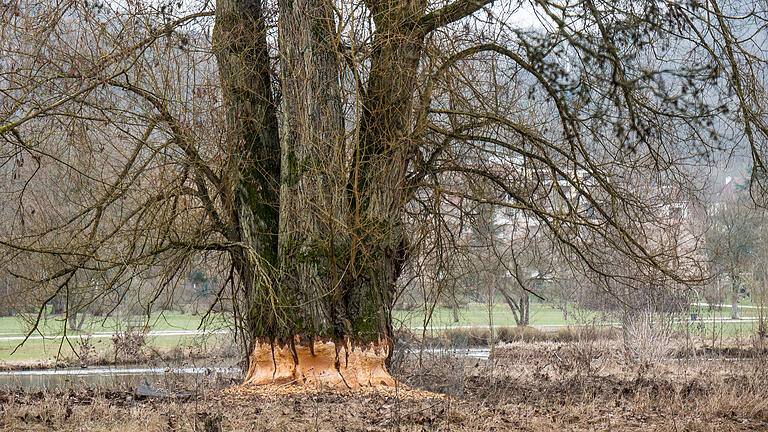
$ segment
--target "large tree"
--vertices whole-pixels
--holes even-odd
[[[216,5],[169,3],[11,0],[0,5],[0,132],[4,174],[2,248],[3,264],[37,305],[36,324],[49,301],[77,289],[78,274],[92,272],[110,275],[90,299],[117,293],[120,301],[134,301],[149,311],[164,290],[171,289],[192,256],[201,255],[229,271],[217,298],[230,302],[251,358],[250,383],[309,381],[351,386],[392,382],[384,369],[392,338],[391,307],[399,275],[414,259],[453,247],[464,214],[480,204],[512,208],[535,222],[600,280],[624,280],[626,272],[611,265],[615,256],[627,257],[635,266],[680,281],[694,276],[675,271],[694,260],[643,236],[651,224],[661,230],[667,222],[657,216],[670,188],[690,187],[688,167],[715,154],[724,139],[747,142],[755,161],[755,185],[765,171],[762,144],[765,138],[762,71],[765,59],[754,31],[766,16],[759,1],[741,11],[742,4],[646,1],[519,2],[396,0],[339,1],[321,0],[219,0]],[[70,304],[71,314],[86,308],[89,299]],[[637,190],[638,181],[656,191]]]

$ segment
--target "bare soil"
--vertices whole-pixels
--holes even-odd
[[[189,398],[149,398],[126,392],[87,389],[65,392],[0,392],[0,431],[36,430],[145,432],[180,430],[213,431],[336,431],[442,430],[461,431],[493,430],[538,431],[725,431],[768,430],[768,361],[760,357],[741,361],[661,361],[654,364],[627,362],[610,347],[585,344],[517,343],[497,348],[491,361],[436,355],[423,357],[421,367],[415,358],[395,363],[392,374],[411,388],[377,392],[305,391],[295,387],[279,393],[225,389],[213,389]]]

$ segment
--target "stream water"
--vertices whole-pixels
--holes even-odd
[[[482,359],[486,360],[490,357],[491,348],[425,348],[424,353],[439,355],[448,355],[456,357],[464,357]],[[418,355],[418,350],[414,352]]]
[[[200,385],[202,378],[211,383],[217,380],[237,380],[242,373],[239,368],[206,367],[159,367],[121,366],[117,367],[61,368],[57,369],[13,371],[0,372],[0,389],[22,389],[26,391],[34,391],[48,389],[64,389],[82,387],[90,387],[131,390],[136,388],[140,384],[144,384],[152,388],[172,389],[177,388],[194,388]]]
[[[30,391],[87,387],[134,391],[140,384],[159,389],[192,389],[204,386],[208,388],[215,384],[234,384],[242,378],[242,372],[239,368],[216,367],[212,366],[204,367],[147,367],[143,365],[122,366],[109,367],[67,368],[13,371],[0,372],[0,390],[19,389]],[[490,348],[426,348],[423,353],[430,355],[489,359]]]
[[[214,366],[193,366],[148,367],[144,365],[123,365],[110,367],[66,368],[37,370],[8,371],[0,372],[0,390],[17,390],[32,391],[89,387],[114,390],[135,391],[141,384],[151,389],[159,389],[165,391],[174,391],[178,389],[185,391],[194,391],[237,384],[243,379],[242,372],[239,368]],[[424,356],[447,356],[487,360],[491,352],[490,348],[424,348]],[[700,356],[695,360],[722,361],[737,361],[750,360],[746,358],[711,358]],[[408,350],[404,353],[411,356],[418,355],[418,350]],[[683,361],[671,358],[666,361]]]

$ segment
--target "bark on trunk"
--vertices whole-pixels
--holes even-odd
[[[523,292],[520,299],[521,309],[521,326],[528,326],[530,323],[530,298],[528,292]]]
[[[218,0],[214,36],[214,47],[219,69],[227,123],[226,142],[231,149],[232,161],[227,174],[234,187],[227,201],[230,224],[222,229],[227,240],[243,245],[231,250],[233,264],[238,273],[246,310],[242,311],[250,338],[275,332],[279,326],[272,307],[270,287],[274,278],[272,269],[278,266],[278,199],[280,158],[276,109],[273,101],[267,43],[261,0]]]
[[[459,307],[458,303],[454,297],[452,304],[453,323],[454,322],[455,323],[459,322],[459,315],[458,313]]]
[[[516,323],[516,325],[520,326],[520,316],[518,312],[519,310],[519,306],[516,301],[512,296],[507,293],[506,289],[501,289],[502,296],[503,296],[513,315],[513,318]]]
[[[282,93],[282,119],[281,130],[282,174],[280,216],[281,287],[289,303],[300,306],[291,311],[292,321],[288,334],[278,335],[284,338],[297,334],[314,337],[341,337],[349,331],[344,311],[337,303],[340,278],[347,264],[346,249],[348,235],[344,220],[345,199],[343,192],[345,164],[344,133],[336,27],[332,5],[328,0],[281,0],[279,29]]]
[[[64,313],[66,308],[66,301],[63,295],[56,295],[51,302],[51,310],[50,314],[53,315]]]
[[[519,300],[516,300],[502,288],[501,292],[512,313],[517,326],[525,326],[529,325],[529,295],[527,292],[523,292],[520,296]]]
[[[351,233],[350,252],[351,271],[345,279],[342,300],[357,338],[371,340],[377,332],[392,335],[390,312],[395,283],[401,272],[405,259],[407,244],[402,217],[404,208],[405,184],[408,156],[412,146],[408,133],[411,124],[413,93],[423,41],[421,33],[412,31],[407,24],[412,23],[424,12],[425,2],[421,0],[398,0],[394,1],[372,1],[368,3],[376,25],[370,71],[367,87],[362,99],[362,111],[357,144],[353,151],[352,165],[347,188],[349,207],[347,218]]]

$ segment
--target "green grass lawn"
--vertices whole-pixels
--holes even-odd
[[[713,318],[729,318],[730,307],[710,310],[706,307],[692,306],[691,311],[697,313],[697,321],[689,322],[690,314],[681,314],[679,328],[701,338],[724,338],[743,337],[755,334],[759,324],[754,321],[732,322],[713,322]],[[516,324],[507,304],[494,304],[490,315],[488,304],[470,303],[459,309],[459,322],[455,322],[451,308],[435,307],[428,327],[488,326],[492,315],[493,326],[512,326]],[[530,306],[530,324],[537,326],[581,325],[614,323],[619,320],[614,316],[569,306],[567,320],[561,309],[549,304],[532,302]],[[43,360],[55,358],[59,350],[61,337],[48,339],[30,339],[11,356],[20,341],[0,341],[0,361],[10,361]],[[77,341],[81,334],[110,333],[126,329],[126,323],[112,318],[88,318],[84,323],[82,332],[67,332],[70,341],[61,345],[61,354],[73,358],[73,347],[77,348]],[[199,326],[201,317],[166,311],[152,318],[149,323],[151,331],[176,330],[196,330]],[[19,318],[4,317],[0,319],[0,337],[12,337],[25,336],[30,324]],[[420,327],[424,325],[425,316],[422,311],[394,310],[393,317],[395,327]],[[163,349],[169,349],[179,345],[190,345],[197,336],[152,336],[148,341],[151,346]],[[39,330],[32,335],[61,336],[64,323],[60,317],[49,317],[40,323]],[[98,349],[112,348],[111,336],[91,337],[91,343]],[[215,316],[205,323],[204,329],[213,330],[227,328],[222,316]],[[753,308],[740,308],[743,319],[757,316],[758,310]],[[143,324],[143,320],[137,317],[131,320],[132,325]]]
[[[88,318],[84,321],[82,331],[67,330],[68,339],[62,343],[64,320],[60,317],[48,317],[40,321],[38,328],[31,336],[36,337],[25,342],[22,346],[17,348],[21,341],[0,341],[0,362],[8,361],[48,360],[56,358],[59,353],[65,357],[74,357],[73,347],[78,350],[78,340],[83,335],[118,332],[125,329],[127,324],[123,318]],[[201,316],[195,316],[167,311],[151,318],[148,323],[151,331],[196,330],[200,325]],[[17,317],[1,317],[0,322],[0,337],[25,337],[30,327],[30,322]],[[148,345],[161,349],[169,349],[175,346],[191,344],[197,336],[153,336],[148,338]],[[213,316],[207,320],[202,328],[206,330],[216,330],[226,328],[226,324],[221,316]],[[93,337],[89,341],[98,350],[105,350],[112,347],[113,343],[110,336]],[[147,322],[145,317],[136,317],[131,319],[130,324],[140,326]],[[51,339],[39,339],[40,335],[51,336]]]
[[[690,313],[696,313],[701,316],[712,317],[712,316],[719,317],[729,318],[731,313],[731,307],[716,307],[711,310],[705,306],[690,306]],[[743,318],[757,317],[759,313],[759,309],[750,306],[751,305],[740,304],[738,311],[740,317]],[[747,306],[749,307],[740,307],[742,306]]]
[[[77,359],[75,352],[79,349],[80,336],[72,336],[62,342],[62,338],[49,339],[43,340],[39,339],[29,340],[16,350],[19,342],[10,342],[6,341],[0,342],[0,362],[9,361],[45,361],[54,360],[58,357],[66,359]],[[204,336],[151,336],[147,338],[147,346],[152,349],[166,351],[178,346],[183,347],[191,346],[196,347],[202,344],[215,344],[227,335],[206,335]],[[113,343],[110,337],[93,337],[88,341],[98,353],[108,353],[113,352]],[[11,355],[15,348],[15,353]]]
[[[698,337],[711,338],[715,337],[726,338],[746,338],[751,336],[757,334],[759,327],[759,321],[755,320],[756,315],[752,314],[745,314],[740,312],[741,321],[731,321],[729,312],[721,314],[719,313],[699,314],[696,321],[684,321],[676,325],[681,331],[688,332]],[[730,320],[726,322],[720,321],[723,318]]]
[[[718,320],[730,318],[730,307],[714,308],[710,310],[706,307],[692,306],[689,312],[681,314],[674,319],[680,321],[676,325],[681,331],[690,332],[691,336],[701,339],[746,338],[757,333],[759,322],[750,319],[758,316],[758,310],[754,308],[739,308],[739,315],[745,321],[731,322],[722,322]],[[567,321],[560,309],[548,304],[538,303],[530,303],[530,324],[537,326],[548,326],[605,324],[618,323],[620,318],[610,314],[604,315],[598,312],[569,307]],[[487,304],[470,303],[460,309],[458,322],[454,322],[452,309],[443,307],[435,307],[428,327],[485,326],[489,324],[489,309]],[[392,313],[395,326],[412,327],[423,327],[425,316],[421,311],[407,311],[397,310]],[[509,307],[505,304],[495,304],[492,309],[494,326],[514,326],[515,322]],[[697,316],[697,321],[690,321],[690,312],[695,312]],[[749,302],[742,302],[740,306],[751,306]]]
[[[150,330],[154,331],[169,330],[190,330],[197,329],[200,324],[201,316],[194,316],[177,312],[164,312],[156,316],[152,316],[148,323]],[[82,331],[67,330],[67,334],[73,335],[114,332],[125,329],[127,324],[123,318],[109,318],[89,317],[84,320]],[[16,317],[1,317],[0,322],[0,336],[21,336],[26,335],[32,322]],[[59,316],[42,318],[34,335],[57,335],[62,333],[65,324],[63,318]],[[208,329],[220,329],[226,327],[226,323],[220,315],[215,315],[206,321],[203,328]],[[131,319],[130,325],[142,325],[147,322],[146,317],[136,317]]]
[[[472,326],[487,326],[492,319],[494,326],[516,326],[513,315],[508,305],[495,303],[489,312],[489,304],[471,303],[461,307],[458,314],[459,322],[454,321],[453,312],[450,308],[437,306],[434,310],[427,326],[435,327]],[[566,325],[571,324],[575,325],[600,318],[600,313],[580,310],[572,307],[568,307],[568,320],[566,320],[562,311],[551,305],[539,303],[530,303],[530,325]],[[405,327],[423,327],[426,315],[420,310],[412,311],[394,310],[393,319],[397,327],[400,323]]]

